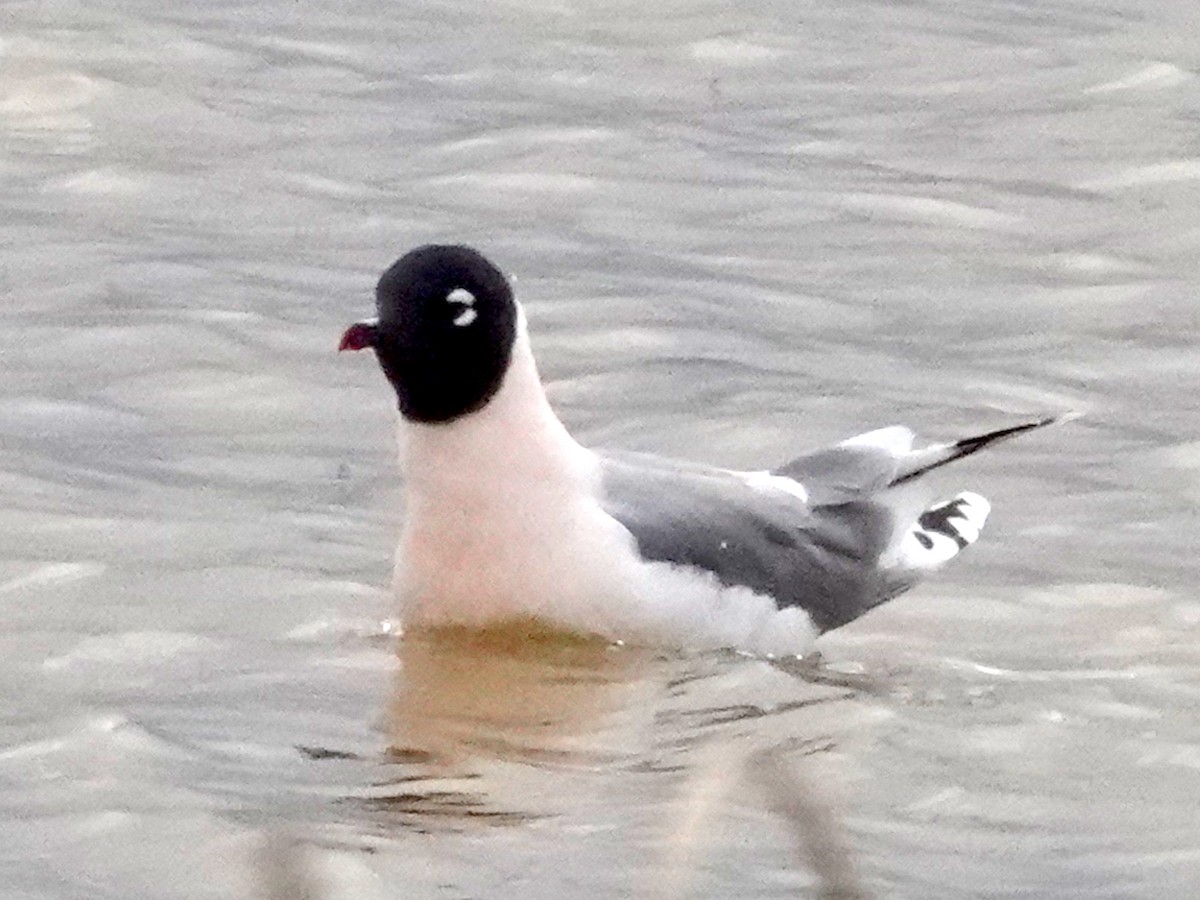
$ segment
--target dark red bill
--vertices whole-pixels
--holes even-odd
[[[356,351],[375,346],[377,327],[373,322],[358,322],[346,329],[341,338],[338,348],[339,352],[349,350]]]

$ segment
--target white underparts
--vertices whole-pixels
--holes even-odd
[[[396,563],[396,584],[405,625],[482,625],[514,618],[536,618],[566,629],[636,643],[695,647],[729,647],[780,655],[807,652],[816,633],[808,614],[797,608],[779,611],[772,599],[742,587],[724,587],[710,572],[661,562],[647,563],[640,556],[631,533],[603,511],[599,501],[600,475],[598,459],[571,438],[550,408],[539,380],[521,313],[508,371],[499,390],[482,410],[441,425],[401,422],[400,439],[407,507]]]
[[[397,557],[396,582],[406,623],[479,625],[508,618],[572,616],[580,628],[602,621],[609,596],[629,590],[612,560],[629,553],[627,533],[599,509],[594,489],[597,474],[593,457],[572,439],[550,409],[537,374],[522,313],[508,371],[498,391],[482,409],[445,424],[400,423],[401,460],[406,482],[406,515]]]

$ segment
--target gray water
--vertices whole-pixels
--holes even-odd
[[[10,2],[0,14],[0,284],[0,616],[0,892],[6,898],[219,898],[555,897],[1190,898],[1200,895],[1200,620],[1195,509],[1200,498],[1196,269],[1200,239],[1200,8],[1192,2],[600,3],[128,3]],[[1086,417],[961,464],[940,485],[982,491],[996,506],[984,540],[934,581],[819,643],[823,663],[796,668],[724,655],[655,654],[601,646],[396,642],[387,583],[400,511],[391,399],[370,359],[333,353],[341,328],[369,311],[375,275],[400,252],[431,239],[475,243],[515,275],[553,401],[581,440],[756,468],[868,428],[902,421],[937,439],[1072,408]]]

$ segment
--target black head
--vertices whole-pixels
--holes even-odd
[[[427,245],[408,252],[382,274],[375,293],[379,320],[354,324],[344,333],[339,350],[373,348],[384,372],[396,392],[401,412],[406,419],[428,423],[445,423],[482,408],[498,390],[508,367],[517,328],[517,310],[510,286],[501,272],[478,252],[465,246]]]

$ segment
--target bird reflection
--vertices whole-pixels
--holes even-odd
[[[408,634],[398,644],[400,663],[387,720],[393,754],[416,754],[448,769],[481,759],[543,763],[599,762],[629,752],[627,725],[632,697],[651,688],[644,677],[650,660],[646,653],[601,641],[548,630],[533,622],[522,621],[491,629],[441,629]]]
[[[516,826],[542,818],[588,822],[653,822],[657,851],[647,849],[646,865],[656,874],[644,894],[665,898],[688,896],[720,820],[737,809],[757,808],[768,833],[784,834],[816,881],[817,897],[864,898],[829,776],[839,767],[846,735],[854,730],[856,692],[819,677],[809,681],[765,662],[724,655],[664,655],[556,633],[524,622],[492,630],[442,630],[408,634],[398,643],[399,665],[386,716],[391,776],[372,791],[369,808],[405,828],[425,832],[482,825]]]

